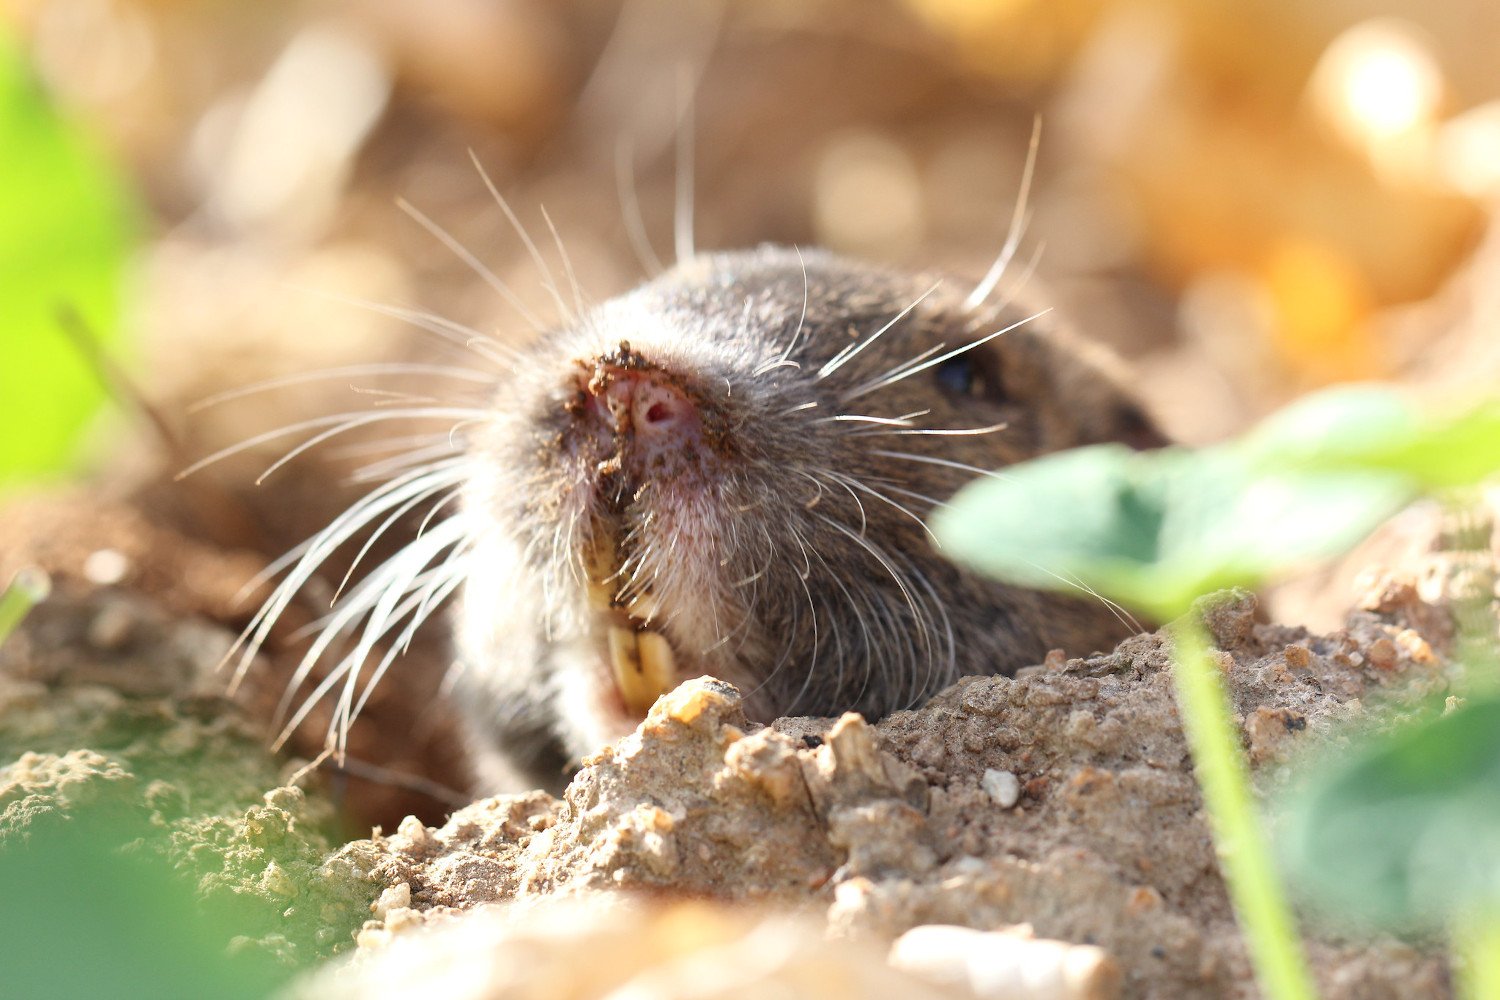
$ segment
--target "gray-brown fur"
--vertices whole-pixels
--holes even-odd
[[[1117,379],[1106,353],[1074,339],[1055,314],[1044,314],[971,351],[981,384],[958,396],[962,370],[931,368],[849,400],[848,393],[943,342],[939,357],[1033,313],[1024,305],[967,309],[959,283],[896,273],[814,252],[764,248],[753,252],[702,255],[536,343],[494,395],[493,420],[472,434],[463,516],[479,531],[459,612],[460,689],[489,786],[523,781],[557,784],[565,764],[621,733],[624,723],[591,700],[609,682],[585,602],[581,563],[594,524],[614,517],[627,534],[628,576],[662,600],[665,631],[687,676],[709,672],[741,686],[753,717],[861,711],[872,718],[918,702],[964,674],[1012,672],[1058,646],[1078,654],[1111,646],[1128,630],[1098,599],[1037,594],[979,579],[945,561],[917,520],[976,475],[962,469],[883,454],[892,451],[995,470],[1041,453],[1108,440],[1148,447],[1161,439]],[[702,413],[712,447],[646,472],[629,465],[631,443],[579,432],[575,406],[581,372],[610,354],[666,370]],[[837,355],[922,299],[905,317],[823,379],[817,373]],[[962,436],[903,433],[919,429],[980,429],[1002,423],[1004,430]],[[923,410],[904,427],[830,417],[856,415],[892,420]]]

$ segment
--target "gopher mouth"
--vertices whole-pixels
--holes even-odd
[[[601,652],[617,694],[628,714],[643,718],[659,696],[673,689],[679,681],[676,656],[669,640],[656,623],[659,609],[652,594],[632,587],[630,577],[624,572],[616,539],[619,533],[606,525],[596,524],[587,564],[588,602],[604,640]]]

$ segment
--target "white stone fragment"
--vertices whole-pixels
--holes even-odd
[[[88,581],[100,586],[109,586],[122,582],[131,570],[131,562],[127,556],[115,549],[103,548],[92,552],[84,559],[83,574]]]
[[[909,931],[894,942],[887,961],[894,967],[942,985],[965,987],[981,1000],[1112,1000],[1120,995],[1123,978],[1117,962],[1101,948],[1033,938],[1029,927],[987,932],[958,926],[922,925]]]
[[[1013,808],[1019,800],[1021,792],[1021,785],[1017,776],[1012,772],[993,769],[987,769],[982,776],[981,785],[984,790],[996,804],[1005,809]]]
[[[411,907],[411,892],[409,883],[403,882],[385,888],[375,902],[371,905],[371,909],[377,920],[386,920],[392,911]]]

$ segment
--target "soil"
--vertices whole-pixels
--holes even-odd
[[[360,934],[360,950],[378,955],[394,937],[488,903],[524,905],[555,896],[648,890],[822,910],[832,938],[884,941],[921,924],[955,924],[986,929],[1027,922],[1040,936],[1103,946],[1125,969],[1125,995],[1172,997],[1253,995],[1245,956],[1232,921],[1177,718],[1164,638],[1146,634],[1103,656],[1050,662],[1009,678],[967,678],[923,706],[870,726],[854,714],[835,720],[787,720],[749,732],[735,690],[714,680],[693,681],[661,700],[638,732],[587,763],[560,800],[538,793],[480,801],[434,829],[413,821],[349,850],[380,852],[376,876],[400,889],[403,905],[387,909]],[[1210,615],[1253,761],[1266,785],[1280,780],[1274,768],[1391,689],[1427,693],[1444,686],[1437,656],[1412,625],[1435,617],[1409,590],[1396,586],[1381,597],[1382,611],[1357,611],[1346,629],[1328,636],[1254,622],[1254,598],[1237,594]],[[1442,996],[1447,976],[1441,955],[1386,941],[1314,944],[1312,958],[1326,997]],[[362,972],[378,980],[391,972],[377,957]]]
[[[1253,996],[1250,973],[1219,875],[1176,713],[1164,636],[1138,635],[1107,654],[1067,660],[1060,653],[1012,678],[966,678],[925,705],[871,725],[859,717],[782,720],[764,729],[746,723],[737,690],[713,679],[691,681],[661,700],[636,732],[586,762],[561,799],[539,792],[479,800],[430,825],[414,817],[339,847],[337,785],[297,772],[303,762],[270,755],[254,710],[225,698],[217,668],[233,634],[171,596],[62,574],[62,585],[0,650],[0,796],[0,860],[68,825],[99,830],[98,850],[157,853],[208,902],[232,898],[234,947],[294,970],[352,950],[352,961],[298,987],[304,996],[379,996],[397,983],[455,982],[451,996],[603,995],[609,988],[656,982],[659,996],[705,995],[684,968],[723,952],[740,964],[725,977],[760,977],[790,989],[843,969],[840,996],[865,996],[872,961],[894,991],[907,979],[877,962],[893,938],[913,927],[940,923],[992,930],[1025,923],[1040,937],[1099,947],[1120,970],[1124,997]],[[1287,780],[1285,766],[1373,704],[1442,693],[1447,683],[1442,655],[1451,638],[1442,560],[1429,558],[1422,590],[1413,576],[1373,576],[1344,628],[1324,635],[1258,621],[1255,597],[1225,593],[1201,608],[1216,641],[1260,788],[1272,793]],[[1443,951],[1390,939],[1344,940],[1314,936],[1310,952],[1324,997],[1443,996],[1450,990]],[[455,948],[495,975],[447,978]],[[957,986],[930,983],[900,995],[969,995]],[[579,952],[628,956],[579,968]],[[521,972],[502,959],[520,950],[533,957]],[[163,557],[194,561],[180,546]]]

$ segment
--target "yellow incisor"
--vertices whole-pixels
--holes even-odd
[[[610,665],[618,691],[628,711],[644,716],[659,696],[671,690],[677,682],[675,657],[670,644],[662,634],[651,627],[656,615],[655,601],[649,593],[641,593],[628,600],[612,532],[597,530],[590,548],[588,566],[590,604],[607,622],[607,646]]]

